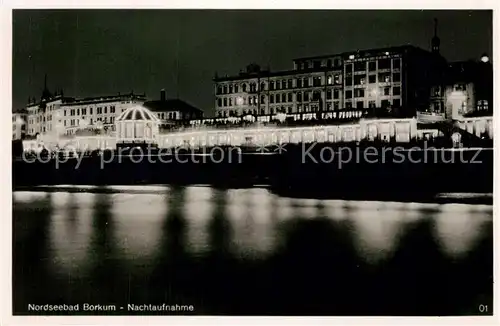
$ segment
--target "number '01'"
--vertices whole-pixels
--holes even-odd
[[[479,312],[484,313],[484,312],[488,312],[488,306],[486,305],[481,304],[480,306],[479,304]]]

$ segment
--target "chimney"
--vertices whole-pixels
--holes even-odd
[[[166,93],[165,89],[162,89],[161,91],[161,95],[160,97],[161,101],[166,101]]]

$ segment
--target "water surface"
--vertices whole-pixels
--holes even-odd
[[[492,313],[493,274],[492,205],[443,204],[302,199],[281,197],[263,188],[237,189],[217,189],[206,187],[129,186],[100,188],[79,186],[70,192],[56,188],[52,191],[15,191],[13,197],[13,265],[13,301],[15,314],[27,314],[28,304],[172,304],[189,304],[195,307],[194,314],[323,315],[434,315],[479,314],[479,305],[488,305],[488,312]],[[117,314],[132,313],[117,310]]]

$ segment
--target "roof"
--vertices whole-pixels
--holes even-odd
[[[124,94],[106,95],[90,97],[80,98],[76,98],[70,103],[66,103],[69,105],[77,105],[92,104],[105,103],[121,101],[132,100],[136,99],[142,101],[146,100],[146,94],[141,94],[127,93],[129,94]]]
[[[299,61],[317,59],[323,59],[333,57],[345,57],[351,54],[357,53],[362,54],[371,54],[377,52],[402,52],[410,49],[415,50],[426,51],[412,45],[407,44],[405,45],[395,46],[382,48],[366,49],[362,50],[358,50],[346,51],[341,53],[337,53],[324,55],[306,57],[302,57],[293,59],[294,62]]]
[[[119,117],[115,120],[118,121],[135,121],[139,120],[146,121],[151,121],[158,122],[159,120],[151,111],[141,105],[137,105],[129,108],[119,115]]]
[[[143,106],[154,112],[161,112],[178,111],[191,112],[196,111],[201,112],[203,111],[193,106],[186,102],[179,99],[169,99],[165,100],[158,100],[143,102]]]

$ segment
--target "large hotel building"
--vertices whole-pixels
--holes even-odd
[[[53,94],[49,91],[46,83],[40,100],[30,99],[25,110],[26,114],[22,118],[26,136],[35,136],[39,134],[52,135],[56,136],[77,134],[79,130],[91,129],[100,130],[105,133],[115,131],[115,119],[123,112],[132,106],[143,105],[153,111],[161,123],[161,127],[167,127],[189,119],[202,118],[203,111],[179,99],[167,99],[165,90],[161,91],[159,100],[147,100],[145,94],[134,94],[134,93],[82,98],[65,97],[61,91]],[[19,131],[14,135],[15,130],[13,126],[13,139],[23,138]],[[15,113],[13,119],[18,119],[19,114]]]
[[[399,116],[414,116],[416,111],[429,107],[429,98],[430,90],[446,63],[437,51],[429,52],[413,46],[405,46],[350,52],[338,54],[294,59],[292,70],[274,72],[260,69],[256,64],[249,65],[245,71],[236,76],[215,77],[215,97],[216,115],[220,117],[242,116],[252,114],[303,113],[325,111],[362,111],[366,113],[393,113]]]

